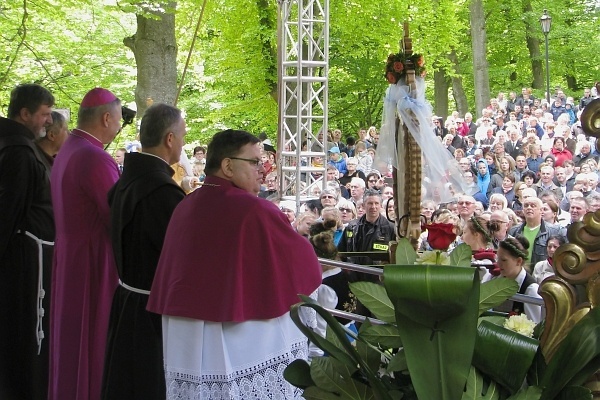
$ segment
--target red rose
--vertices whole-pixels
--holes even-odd
[[[404,67],[403,63],[399,61],[397,61],[393,63],[393,68],[395,72],[399,73],[403,71]]]
[[[424,225],[428,232],[427,240],[432,249],[445,251],[456,238],[455,228],[454,224],[438,223],[428,225]]]
[[[386,76],[387,79],[390,84],[396,84],[397,81],[396,78],[392,72],[388,72]]]
[[[417,61],[417,65],[418,67],[422,67],[424,64],[424,59],[422,55]]]

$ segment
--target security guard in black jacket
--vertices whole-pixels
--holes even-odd
[[[351,221],[345,229],[341,240],[338,245],[339,252],[353,252],[382,251],[382,255],[386,256],[389,246],[389,242],[395,239],[395,229],[394,224],[381,214],[382,197],[378,191],[371,190],[367,190],[364,195],[363,200],[363,205],[366,211],[365,215],[358,219]],[[347,256],[342,255],[342,260],[356,264],[367,265],[379,264],[380,262],[368,256]],[[377,276],[362,274],[356,274],[357,280],[378,281]]]

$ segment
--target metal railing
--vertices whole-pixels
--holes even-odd
[[[334,267],[338,267],[347,270],[379,276],[383,276],[383,265],[380,267],[374,267],[339,261],[321,258],[319,258],[319,262],[323,265]],[[538,298],[521,294],[516,294],[511,297],[508,300],[516,301],[540,306],[544,309],[545,305],[543,299]],[[333,309],[325,309],[335,317],[339,317],[358,322],[363,322],[367,317],[357,314],[345,312]],[[377,325],[381,324],[385,324],[385,322],[377,319],[368,317],[370,322]]]

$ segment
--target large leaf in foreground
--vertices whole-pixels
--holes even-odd
[[[500,392],[495,382],[491,381],[486,387],[482,374],[475,368],[471,367],[464,392],[461,400],[496,400],[500,399]]]
[[[354,282],[349,285],[351,290],[360,302],[365,306],[379,319],[385,322],[391,323],[395,323],[394,307],[384,287],[378,284],[369,282]]]
[[[518,292],[519,286],[515,280],[502,277],[498,277],[482,284],[480,288],[479,315],[481,315],[483,312],[498,306]]]
[[[478,332],[473,359],[473,365],[487,375],[514,394],[520,389],[537,352],[539,345],[538,341],[484,320],[478,325]]]
[[[554,399],[563,388],[570,385],[580,385],[595,371],[600,370],[600,308],[593,308],[575,325],[562,341],[558,349],[548,364],[540,385],[544,388],[542,394],[542,400]]]
[[[476,269],[451,266],[429,265],[387,265],[384,269],[384,285],[395,308],[397,325],[402,341],[412,382],[420,399],[452,400],[459,399],[462,395],[470,368],[477,329],[477,322],[479,295],[479,277]]]

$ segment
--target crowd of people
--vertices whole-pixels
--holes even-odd
[[[316,256],[367,265],[384,264],[390,241],[396,239],[394,189],[388,172],[373,168],[380,136],[374,126],[344,140],[336,128],[328,136],[327,159],[313,160],[325,168],[324,185],[304,205],[281,199],[276,151],[266,136],[257,137],[245,131],[227,130],[216,134],[207,146],[196,146],[190,160],[185,154],[186,123],[179,108],[159,103],[147,108],[140,123],[140,153],[118,148],[113,157],[104,150],[122,128],[122,103],[109,89],[92,88],[81,101],[76,127],[71,132],[63,115],[53,111],[54,96],[37,84],[23,84],[12,90],[7,118],[0,118],[0,213],[0,397],[4,399],[48,399],[281,398],[298,398],[302,392],[285,381],[281,371],[295,359],[316,355],[289,316],[289,309],[303,293],[332,308],[353,312],[366,312],[349,290],[349,281],[377,279],[320,265]],[[423,179],[422,213],[427,223],[451,223],[456,229],[458,242],[471,246],[476,261],[480,254],[498,252],[482,272],[483,281],[502,275],[518,281],[521,293],[537,296],[537,285],[552,273],[552,254],[566,239],[566,227],[600,206],[596,141],[583,133],[577,117],[593,93],[587,90],[577,105],[558,90],[552,106],[532,97],[526,88],[521,94],[494,98],[478,120],[453,113],[446,121],[435,117],[431,127],[460,165],[468,191],[455,193],[454,200],[442,202],[436,196],[436,183]],[[538,322],[542,317],[539,309],[513,302],[507,311],[524,312]],[[303,322],[324,334],[323,321],[306,312]],[[431,249],[426,231],[420,241],[421,250]]]

